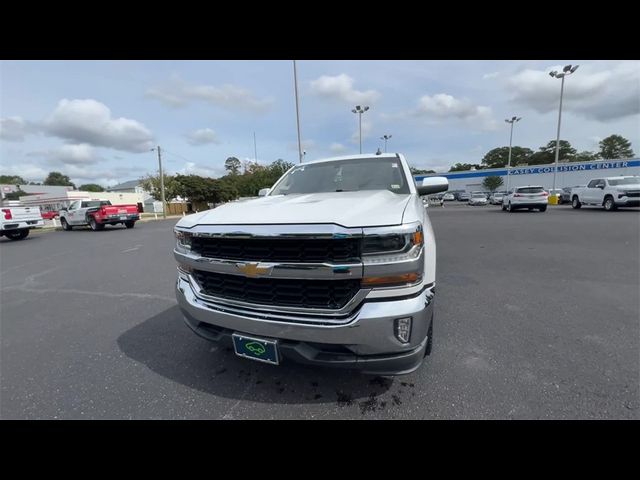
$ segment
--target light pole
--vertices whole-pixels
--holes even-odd
[[[383,139],[385,143],[384,144],[384,152],[387,153],[387,143],[388,139],[392,138],[392,135],[386,135],[386,134],[379,138],[382,139]]]
[[[508,159],[507,176],[507,192],[509,191],[510,181],[511,155],[512,157],[512,144],[513,128],[515,123],[521,120],[521,117],[514,116],[510,119],[505,119],[505,122],[511,124],[510,133],[510,139]]]
[[[157,145],[157,149],[159,166],[160,184],[161,188],[161,198],[163,209],[163,218],[166,219],[166,206],[165,195],[164,178],[162,166],[161,153],[161,147]],[[156,147],[149,150],[152,151],[156,150]]]
[[[295,98],[296,108],[297,132],[298,145],[299,155],[299,162],[302,163],[303,157],[301,143],[300,127],[299,110],[298,86],[297,81],[297,76],[296,61],[293,59],[294,79]]]
[[[571,66],[573,65],[567,65],[563,68],[563,72],[559,73],[556,71],[552,71],[548,74],[552,77],[559,78],[561,79],[561,87],[559,109],[557,132],[556,148],[555,153],[555,162],[553,178],[553,182],[552,191],[555,191],[556,185],[556,178],[558,166],[559,154],[559,143],[560,137],[561,117],[562,107],[563,93],[564,83],[565,77],[575,72],[580,65]]]
[[[359,126],[360,154],[362,154],[362,127],[361,129],[362,123],[362,114],[368,110],[369,110],[369,106],[360,107],[362,106],[358,105],[353,110],[352,108],[352,112],[356,114],[359,114]]]

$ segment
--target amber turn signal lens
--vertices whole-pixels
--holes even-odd
[[[412,241],[414,245],[420,245],[422,244],[424,239],[422,231],[416,231],[412,236]]]
[[[405,274],[392,276],[378,277],[369,277],[363,278],[361,282],[361,286],[366,287],[372,287],[389,286],[411,284],[415,283],[420,280],[421,276],[417,273],[409,273]]]

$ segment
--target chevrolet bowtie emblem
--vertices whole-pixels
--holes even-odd
[[[260,263],[236,263],[236,268],[241,272],[248,277],[254,278],[260,276],[266,276],[270,275],[273,266],[261,266]]]

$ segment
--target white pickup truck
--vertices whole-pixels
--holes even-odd
[[[607,211],[612,211],[619,207],[635,207],[640,206],[640,176],[620,176],[616,177],[611,177],[594,179],[589,182],[586,187],[578,187],[571,190],[571,201],[573,209],[579,209],[583,205],[603,206]]]
[[[17,205],[10,201],[4,203],[0,212],[0,237],[5,236],[11,240],[21,240],[27,237],[31,229],[44,227],[44,222],[39,207],[21,207],[17,201]]]
[[[176,295],[187,325],[202,337],[234,348],[237,355],[253,360],[276,364],[286,361],[358,369],[368,374],[392,375],[409,373],[417,369],[431,350],[433,330],[433,311],[436,277],[436,251],[435,238],[427,211],[420,197],[448,190],[448,180],[442,177],[427,177],[416,184],[404,156],[397,154],[340,157],[306,163],[292,167],[273,187],[259,191],[260,198],[228,203],[217,208],[183,218],[175,225],[176,243],[174,255],[178,263]]]

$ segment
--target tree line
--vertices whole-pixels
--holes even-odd
[[[600,141],[598,152],[585,151],[579,152],[566,140],[559,140],[559,162],[581,162],[605,159],[618,159],[631,158],[635,156],[631,146],[631,142],[622,136],[614,134]],[[525,165],[535,165],[550,164],[555,162],[556,140],[551,140],[546,145],[542,146],[535,152],[528,147],[512,146],[511,166]],[[492,149],[486,153],[479,164],[457,163],[450,168],[449,172],[469,170],[473,168],[477,169],[492,168],[501,168],[508,165],[509,147],[505,146]]]
[[[248,197],[257,196],[260,189],[269,188],[294,164],[279,159],[266,166],[251,162],[247,162],[243,165],[241,161],[235,157],[229,157],[225,162],[226,175],[218,178],[205,177],[197,175],[168,175],[164,174],[165,197],[167,201],[179,197],[198,203],[208,203],[219,204],[242,197]],[[140,180],[140,185],[157,200],[161,200],[161,188],[159,175],[148,175]]]

